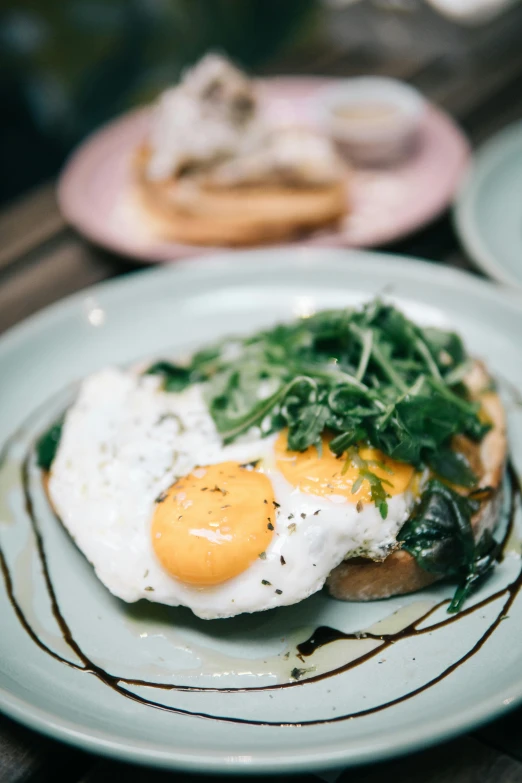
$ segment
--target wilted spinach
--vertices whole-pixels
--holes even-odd
[[[44,470],[49,470],[54,459],[60,441],[63,424],[63,417],[58,422],[54,423],[38,440],[36,444],[36,448],[37,462],[38,466]]]
[[[418,506],[400,531],[398,538],[403,548],[415,558],[419,566],[429,572],[456,580],[460,584],[447,611],[454,612],[458,611],[470,593],[486,575],[493,566],[499,552],[499,546],[489,531],[485,531],[479,541],[475,543],[471,522],[472,516],[478,509],[486,491],[482,490],[480,495],[464,497],[436,479],[432,479],[425,488]]]

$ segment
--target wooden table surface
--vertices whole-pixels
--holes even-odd
[[[522,7],[517,6],[502,17],[480,28],[461,31],[444,53],[419,55],[418,45],[391,62],[384,56],[364,59],[364,55],[333,42],[327,47],[310,46],[293,56],[292,62],[278,61],[267,72],[297,72],[343,76],[364,71],[389,74],[408,80],[458,119],[475,146],[509,122],[522,117]],[[106,279],[130,273],[140,266],[95,247],[66,226],[58,211],[52,183],[34,191],[0,213],[0,332],[5,330],[37,310],[77,290]],[[446,781],[450,783],[504,783],[522,781],[522,710],[518,710],[471,734],[438,747],[386,763],[363,767],[353,773],[360,783],[379,783],[400,777],[403,783]],[[51,783],[59,779],[73,783],[106,783],[121,773],[129,783],[206,778],[178,773],[158,772],[99,759],[41,736],[0,716],[0,783],[36,782]],[[457,240],[447,213],[420,232],[382,250],[421,257],[474,271]],[[353,9],[347,22],[353,29],[370,24],[361,3]],[[301,783],[317,781],[315,775],[299,775]],[[427,10],[425,25],[437,22]],[[351,771],[345,771],[338,780],[351,780]],[[346,17],[339,17],[339,28]],[[270,779],[288,780],[288,776]]]

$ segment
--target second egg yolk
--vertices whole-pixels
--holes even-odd
[[[188,584],[200,586],[217,585],[242,573],[265,551],[273,536],[276,506],[271,482],[266,475],[241,466],[234,461],[194,469],[192,473],[176,482],[158,500],[153,516],[151,533],[153,549],[164,568],[174,577]]]
[[[365,478],[353,493],[354,486],[360,477],[360,469],[355,463],[346,459],[346,455],[337,458],[329,448],[330,436],[323,435],[321,453],[314,445],[301,452],[287,450],[288,431],[284,429],[279,435],[275,445],[276,466],[288,482],[303,492],[319,496],[343,496],[351,502],[371,503],[371,490],[369,481]],[[368,447],[358,448],[358,456],[365,461],[368,469],[381,480],[386,494],[391,496],[404,492],[409,486],[414,474],[414,467],[385,456],[381,451]]]

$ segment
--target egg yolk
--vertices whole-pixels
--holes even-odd
[[[276,509],[272,484],[266,475],[243,467],[234,461],[194,469],[192,473],[176,482],[157,501],[152,522],[152,544],[156,555],[164,568],[174,577],[186,583],[201,586],[217,585],[245,571],[268,546],[273,536]]]
[[[328,447],[332,436],[323,435],[321,454],[314,445],[301,452],[287,450],[287,431],[283,430],[279,435],[275,445],[276,466],[288,482],[303,492],[320,496],[343,496],[352,502],[371,503],[371,488],[368,479],[360,480],[360,467],[352,461],[346,459],[346,455],[337,458]],[[383,489],[390,496],[404,492],[411,483],[414,473],[413,467],[385,456],[381,451],[368,447],[360,447],[357,454],[366,464],[368,470],[382,480]]]

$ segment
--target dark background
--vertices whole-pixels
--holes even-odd
[[[96,126],[132,105],[150,99],[161,89],[177,78],[183,66],[196,60],[209,48],[218,48],[227,52],[245,66],[256,69],[299,34],[300,29],[311,21],[315,3],[311,0],[142,0],[17,0],[4,9],[0,24],[1,61],[0,98],[2,125],[0,199],[5,200],[55,173],[70,148]]]
[[[2,0],[0,10],[0,203],[8,201],[56,174],[70,149],[95,127],[133,105],[150,100],[164,87],[176,80],[183,67],[195,61],[209,49],[220,49],[252,72],[263,73],[307,71],[307,63],[314,63],[313,72],[331,72],[330,60],[338,62],[340,74],[378,72],[383,62],[387,73],[404,71],[408,61],[426,56],[454,68],[456,56],[464,69],[474,66],[467,42],[473,33],[438,16],[422,0],[363,0],[353,3],[331,0]]]

